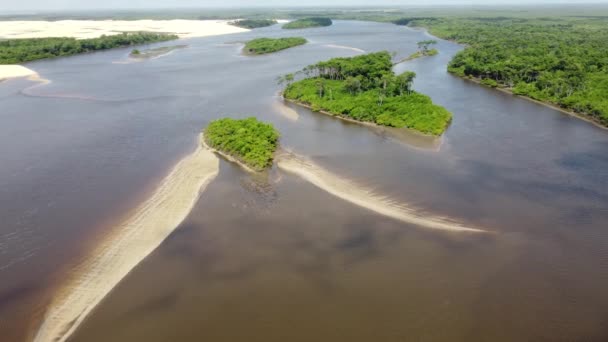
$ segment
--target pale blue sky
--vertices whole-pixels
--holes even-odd
[[[283,7],[306,6],[368,6],[372,4],[376,6],[410,6],[433,5],[523,5],[561,3],[568,3],[572,4],[581,3],[608,3],[608,0],[486,0],[381,0],[377,1],[363,0],[256,0],[252,1],[242,0],[17,0],[0,0],[0,12],[19,10],[70,10],[93,9],[128,9],[191,7],[257,7],[264,6]]]

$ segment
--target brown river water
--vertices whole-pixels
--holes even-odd
[[[608,341],[608,132],[544,106],[462,80],[446,73],[446,64],[462,47],[447,41],[438,42],[439,55],[400,64],[395,71],[412,70],[418,74],[414,87],[454,113],[453,123],[439,141],[342,121],[280,102],[275,77],[328,58],[382,50],[397,51],[396,59],[408,56],[428,34],[395,25],[337,20],[333,27],[287,32],[275,26],[242,34],[184,40],[189,47],[160,58],[125,64],[130,49],[122,49],[27,64],[51,83],[13,80],[0,83],[0,341],[29,341],[35,337],[59,294],[66,295],[66,286],[86,270],[99,247],[124,230],[124,222],[140,204],[146,202],[177,163],[195,150],[201,129],[213,118],[254,116],[273,123],[281,132],[282,147],[374,196],[414,208],[421,217],[441,217],[489,232],[480,234],[433,229],[368,210],[324,190],[293,173],[277,168],[255,176],[220,158],[218,174],[206,185],[184,221],[116,286],[75,329],[70,341]],[[239,42],[253,37],[303,35],[311,43],[267,56],[241,56]],[[104,282],[101,272],[90,286]]]

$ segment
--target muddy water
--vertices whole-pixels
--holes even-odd
[[[331,195],[295,175],[274,169],[266,178],[252,176],[222,160],[219,173],[185,222],[110,294],[73,336],[73,341],[193,340],[228,341],[341,340],[364,341],[544,340],[608,339],[608,231],[607,132],[553,110],[452,77],[445,72],[446,63],[461,47],[448,42],[439,42],[440,55],[398,65],[419,73],[414,86],[454,113],[454,122],[440,142],[404,137],[337,120],[299,108],[281,109],[276,96],[275,77],[322,59],[387,49],[407,57],[427,34],[392,25],[338,21],[333,27],[286,33],[275,27],[244,34],[187,40],[188,48],[158,59],[132,64],[111,63],[127,59],[127,49],[29,64],[51,84],[22,91],[33,84],[22,80],[1,83],[0,170],[0,244],[0,332],[12,340],[22,340],[36,327],[47,302],[70,269],[76,267],[99,236],[111,231],[114,223],[145,197],[170,168],[196,144],[198,130],[214,117],[254,115],[274,123],[281,132],[283,147],[312,161],[329,172],[424,213],[450,218],[494,233],[477,235],[429,230],[368,211]],[[268,56],[242,57],[236,42],[259,36],[287,35],[305,35],[312,43]]]

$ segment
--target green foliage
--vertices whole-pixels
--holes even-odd
[[[305,38],[297,37],[289,37],[287,38],[279,38],[275,39],[269,38],[260,38],[252,40],[246,43],[245,48],[245,52],[252,54],[263,54],[270,53],[301,45],[308,43]]]
[[[88,39],[62,38],[47,38],[15,39],[0,41],[0,64],[16,64],[41,59],[72,55],[100,50],[164,41],[170,40],[179,38],[175,35],[141,32],[135,33],[125,33],[107,36],[104,35],[99,38]]]
[[[488,17],[486,18],[464,18],[438,19],[431,22],[424,20],[416,20],[414,24],[430,27],[432,33],[440,37],[468,44],[468,48],[458,53],[449,64],[448,70],[456,75],[481,79],[485,85],[509,88],[516,94],[555,104],[563,108],[587,115],[608,126],[608,51],[608,21],[601,18],[548,18],[536,19],[501,17]]]
[[[451,114],[444,108],[434,104],[428,96],[414,92],[411,87],[416,74],[410,71],[399,75],[393,74],[390,53],[380,52],[349,58],[336,58],[306,67],[302,72],[306,74],[306,78],[289,85],[284,92],[284,97],[308,105],[315,111],[324,111],[361,121],[371,122],[381,125],[401,128],[406,127],[428,134],[439,135],[444,132],[451,120]]]
[[[245,19],[241,20],[237,20],[229,23],[232,25],[243,28],[252,29],[266,27],[271,26],[277,24],[277,21],[273,19]]]
[[[212,121],[204,131],[205,140],[208,145],[234,157],[257,170],[262,170],[272,165],[273,155],[277,147],[279,134],[271,124],[266,123],[259,121],[253,117],[245,119],[237,119],[225,118]]]
[[[133,49],[131,53],[131,55],[139,55],[141,54],[140,50],[136,49]]]
[[[332,20],[328,18],[318,17],[312,17],[308,18],[304,18],[293,21],[283,25],[282,29],[297,29],[317,27],[331,26],[333,24]]]
[[[482,79],[480,83],[487,86],[494,88],[498,87],[498,84],[496,80],[489,78],[484,78],[486,79]]]

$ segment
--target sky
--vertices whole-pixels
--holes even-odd
[[[562,3],[568,3],[572,4],[581,3],[608,3],[608,0],[423,0],[329,0],[18,0],[0,0],[0,12],[20,10],[70,10],[103,9],[144,9],[148,8],[209,7],[261,7],[265,6],[282,7],[319,6],[323,7],[338,6],[409,6],[432,5],[519,5]]]

